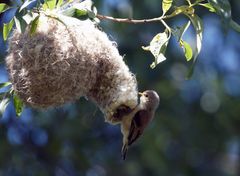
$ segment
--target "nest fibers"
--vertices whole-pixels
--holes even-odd
[[[39,23],[36,33],[30,36],[28,28],[24,33],[19,33],[16,29],[9,41],[9,53],[6,59],[6,63],[12,84],[14,90],[24,103],[33,107],[40,108],[44,108],[55,107],[84,96],[93,101],[98,105],[105,115],[107,121],[111,121],[111,116],[116,112],[118,107],[122,105],[132,108],[137,105],[137,84],[136,79],[124,62],[113,42],[110,41],[105,33],[101,31],[89,20],[83,21],[70,17],[60,16],[63,23],[53,18],[40,14]]]

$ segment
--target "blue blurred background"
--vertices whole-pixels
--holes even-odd
[[[197,8],[197,13],[204,21],[203,46],[193,76],[190,80],[185,80],[190,64],[185,59],[182,51],[175,38],[171,39],[166,53],[167,59],[153,70],[149,66],[153,60],[152,54],[142,50],[140,46],[146,46],[157,33],[165,31],[163,26],[159,23],[133,25],[116,23],[109,21],[103,21],[99,24],[112,40],[116,41],[120,52],[124,57],[132,72],[136,74],[139,85],[139,90],[152,89],[156,90],[162,99],[155,118],[141,139],[130,148],[127,160],[122,162],[120,154],[122,139],[119,126],[112,126],[104,122],[103,116],[94,104],[83,99],[58,108],[41,111],[29,107],[25,108],[20,118],[16,117],[12,103],[10,104],[0,121],[0,176],[76,176],[80,175],[91,176],[136,176],[154,175],[173,176],[240,176],[240,34],[230,29],[225,31],[219,17],[203,8]],[[99,13],[117,17],[151,18],[161,15],[161,0],[124,0],[120,1],[108,0],[102,1],[94,1]],[[9,80],[4,64],[4,58],[7,53],[7,46],[0,37],[0,57],[1,61],[0,74],[0,83]],[[231,0],[232,12],[233,19],[240,24],[240,0]],[[166,21],[171,27],[185,24],[187,20],[183,15]],[[190,28],[184,37],[192,46],[195,42],[194,29]],[[0,25],[12,18],[10,13],[1,16]]]

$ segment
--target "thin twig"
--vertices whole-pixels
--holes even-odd
[[[110,20],[114,22],[124,23],[137,24],[148,23],[157,22],[161,22],[165,27],[166,25],[167,24],[163,21],[162,20],[168,19],[179,15],[184,13],[186,11],[194,6],[199,5],[197,4],[206,0],[199,0],[197,1],[193,4],[192,5],[190,0],[187,0],[188,4],[189,2],[189,6],[186,10],[185,8],[185,11],[181,11],[180,13],[173,13],[169,15],[165,15],[158,17],[147,19],[139,19],[123,18],[115,18],[111,16],[109,16],[98,14],[95,16],[101,20]]]
[[[102,14],[97,14],[96,17],[102,20],[110,20],[116,22],[125,23],[138,24],[145,23],[158,22],[162,22],[160,21],[169,17],[167,16],[163,16],[155,18],[147,19],[138,19],[122,18],[115,18],[110,16],[100,15]]]

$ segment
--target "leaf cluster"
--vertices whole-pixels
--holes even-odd
[[[0,93],[0,116],[2,116],[5,110],[9,104],[11,99],[13,100],[13,102],[15,110],[17,116],[20,116],[24,108],[24,105],[20,98],[17,96],[11,86],[11,83],[9,82],[3,82],[5,83],[0,83],[0,89],[5,88],[10,88],[6,91],[4,91]]]
[[[220,16],[226,27],[231,27],[236,31],[240,32],[240,27],[237,23],[232,20],[231,13],[231,6],[228,0],[196,0],[192,3],[190,0],[186,0],[185,3],[179,6],[173,6],[176,0],[162,0],[162,12],[163,12],[161,17],[159,17],[159,21],[166,27],[165,32],[159,33],[155,36],[153,38],[149,46],[143,48],[143,49],[151,52],[155,58],[154,62],[150,66],[151,68],[155,68],[157,64],[162,62],[167,59],[164,55],[169,41],[171,37],[171,33],[176,38],[179,45],[183,50],[185,57],[187,61],[192,61],[192,64],[190,68],[188,73],[187,78],[191,78],[194,68],[195,63],[196,65],[197,57],[201,51],[202,45],[202,39],[204,28],[202,20],[196,13],[196,7],[202,7],[207,8],[210,12],[215,13]],[[177,16],[178,15],[184,15],[190,20],[186,24],[173,28],[167,25],[164,20],[170,18]],[[183,35],[188,29],[190,25],[193,25],[196,35],[196,47],[194,50],[190,44],[183,40]]]
[[[3,13],[8,13],[9,10],[14,9],[15,9],[15,14],[13,18],[7,23],[5,23],[4,22],[2,32],[3,30],[3,36],[2,36],[5,42],[7,40],[9,35],[13,28],[15,26],[19,32],[23,33],[29,25],[30,30],[30,34],[33,35],[35,32],[37,28],[39,20],[40,14],[40,12],[45,13],[47,16],[55,18],[54,13],[57,13],[65,15],[70,16],[83,20],[88,19],[88,18],[97,22],[99,21],[96,17],[97,11],[96,7],[92,7],[92,3],[93,4],[91,0],[87,0],[82,2],[78,2],[81,0],[74,1],[70,0],[65,1],[61,0],[45,0],[43,4],[42,2],[38,0],[28,0],[24,1],[20,4],[15,4],[11,7],[4,3],[0,3],[0,14]]]

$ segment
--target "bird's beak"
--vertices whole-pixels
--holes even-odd
[[[142,96],[143,96],[143,93],[141,92],[137,93]]]

